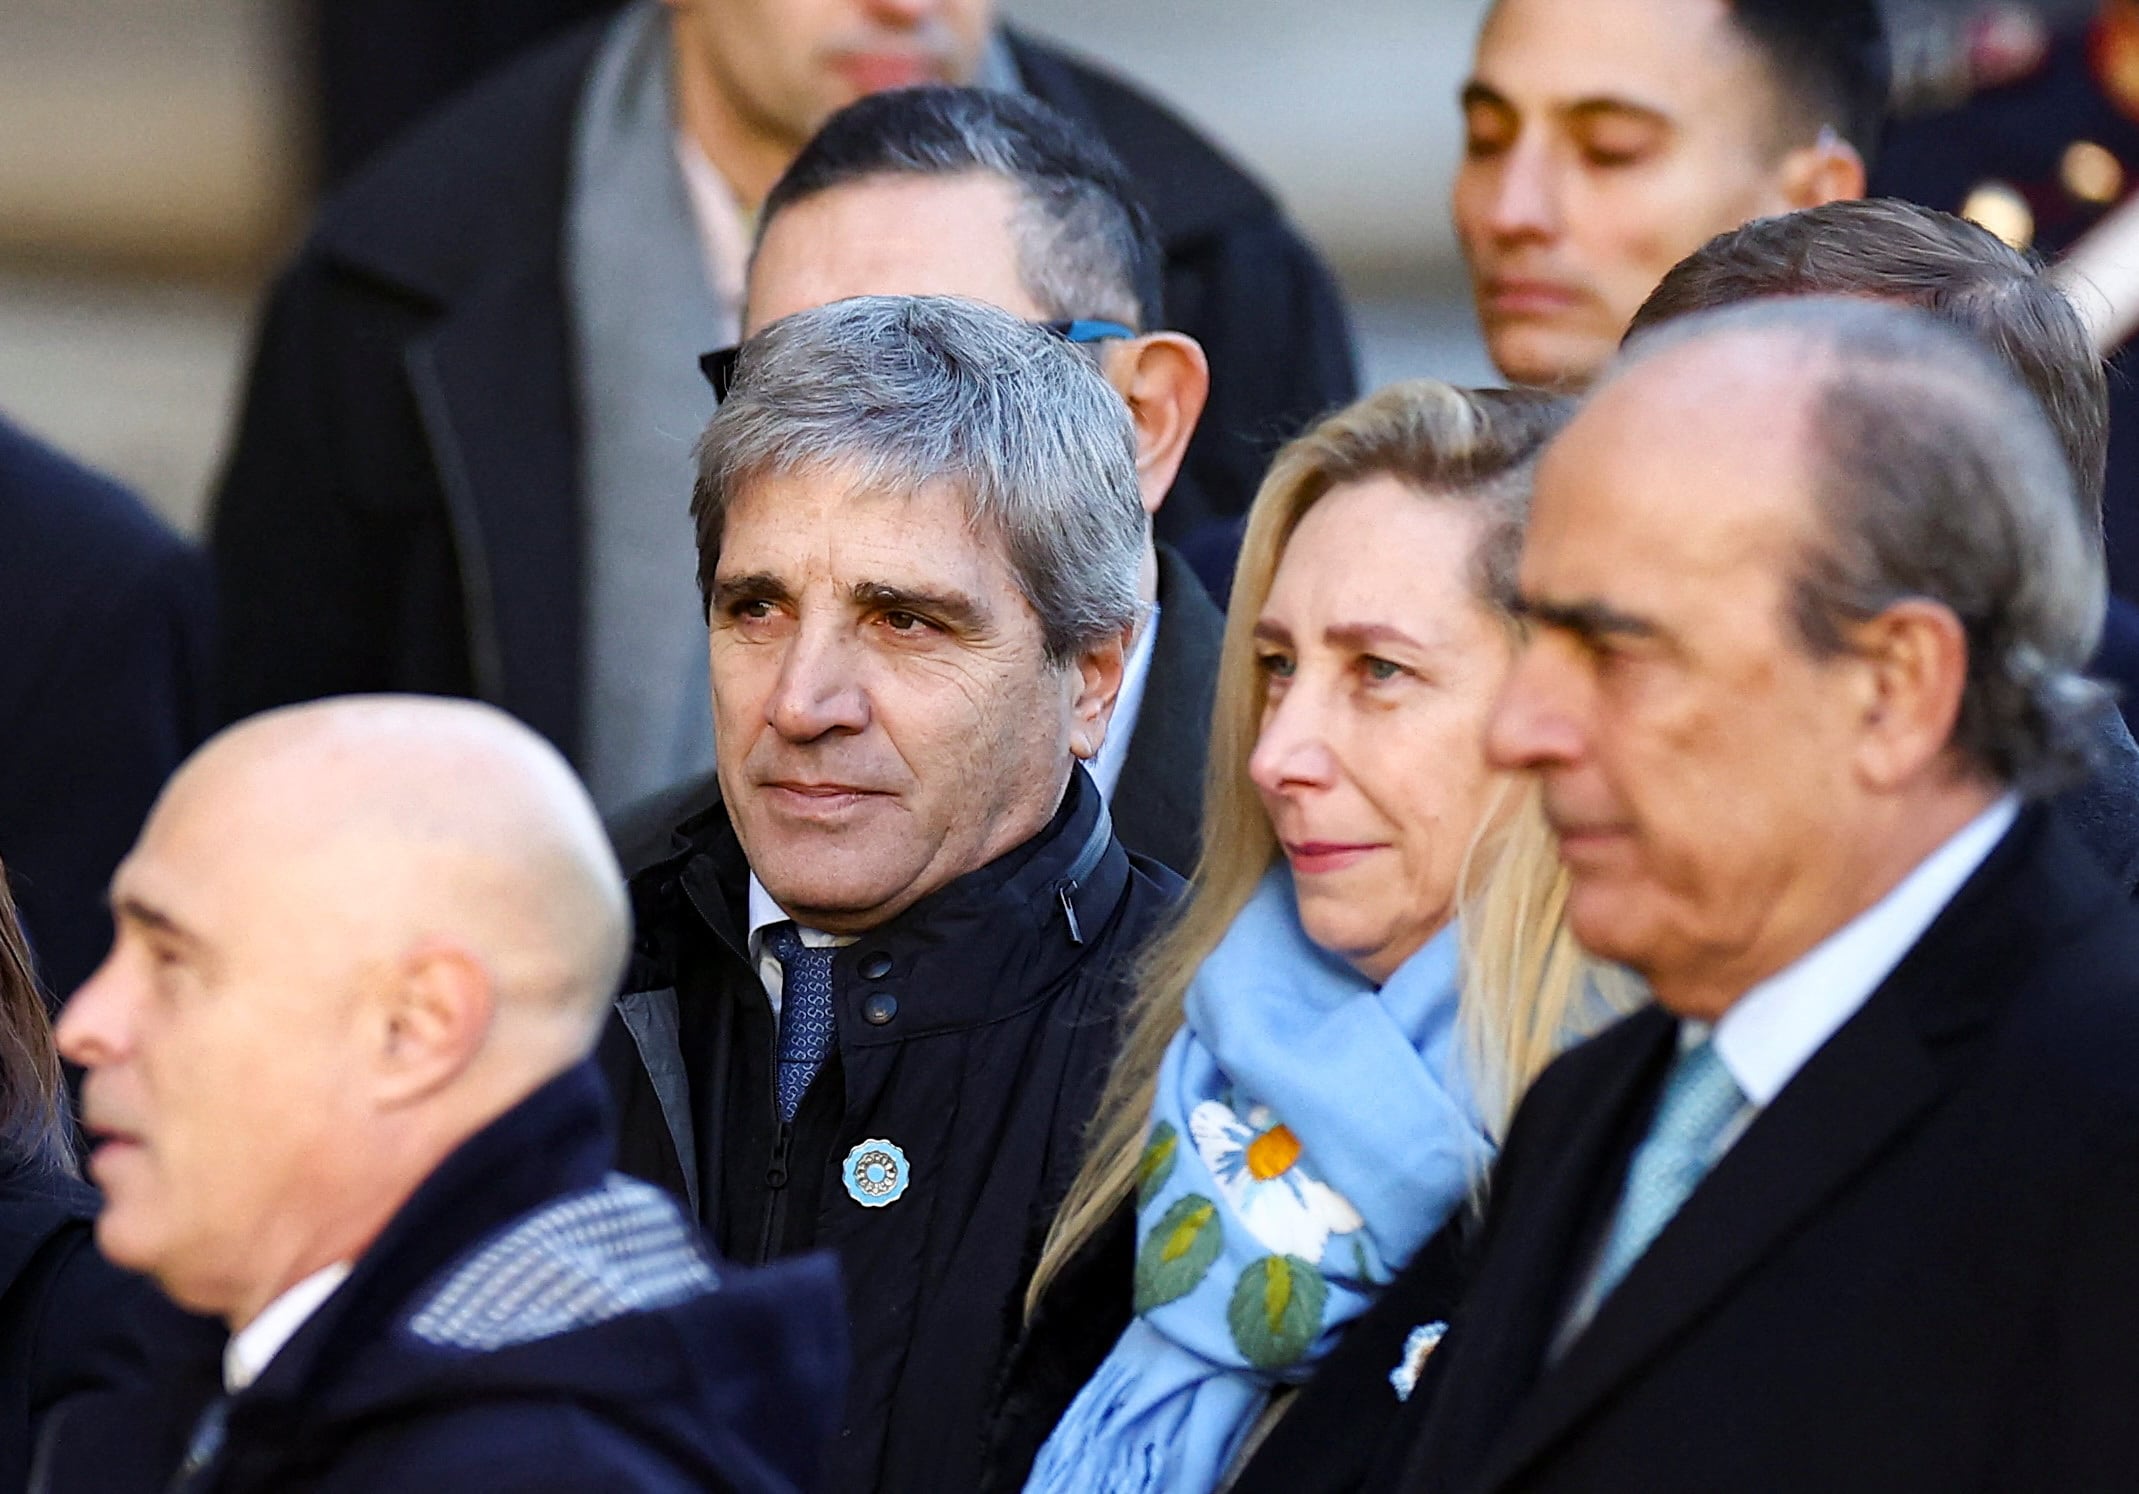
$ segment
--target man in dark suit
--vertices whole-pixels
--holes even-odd
[[[1126,175],[1102,143],[1058,112],[1029,98],[978,89],[910,89],[872,96],[833,116],[767,196],[750,265],[742,327],[749,334],[792,312],[863,294],[955,294],[975,297],[1079,339],[1127,406],[1137,429],[1137,481],[1147,517],[1161,513],[1202,412],[1209,384],[1208,360],[1192,337],[1165,329],[1158,245]],[[1224,619],[1177,551],[1153,538],[1148,518],[1139,589],[1144,611],[1105,746],[1091,768],[1124,845],[1186,876],[1198,855],[1203,773]],[[615,830],[628,872],[668,850],[669,830],[715,793],[711,774],[620,815]]]
[[[2099,626],[2104,572],[2073,501],[2067,466],[2037,407],[1975,344],[1911,309],[1813,298],[1703,314],[1638,341],[1542,464],[1518,593],[1534,629],[1487,732],[1495,760],[1536,773],[1572,879],[1567,917],[1584,946],[1645,976],[1658,1001],[1548,1069],[1519,1111],[1496,1178],[1479,1274],[1451,1332],[1425,1365],[1431,1407],[1397,1483],[1431,1490],[2125,1488],[2139,1459],[2139,1298],[2128,1269],[2139,1196],[2139,927],[2118,889],[2035,798],[2074,769],[2102,697],[2078,675]]]
[[[342,691],[394,688],[474,696],[502,706],[561,744],[609,812],[709,765],[702,630],[686,536],[691,444],[712,410],[695,358],[735,338],[752,214],[788,162],[837,108],[889,86],[963,81],[1032,93],[1109,141],[1147,196],[1164,253],[1164,294],[1175,326],[1199,340],[1215,370],[1209,403],[1158,527],[1169,538],[1245,509],[1273,446],[1355,392],[1350,340],[1334,281],[1265,191],[1171,113],[1113,78],[996,26],[986,0],[888,6],[854,0],[798,8],[778,0],[635,0],[615,16],[516,61],[385,151],[330,201],[265,313],[243,416],[215,508],[211,543],[223,589],[226,714]]]
[[[199,553],[128,492],[0,420],[0,671],[0,849],[44,985],[62,996],[88,977],[111,943],[112,925],[104,904],[104,888],[167,776],[205,732],[211,708],[211,605],[206,565]]]
[[[612,1172],[613,1117],[591,1057],[630,932],[623,888],[591,803],[555,749],[494,710],[456,701],[377,698],[323,702],[264,715],[218,736],[175,775],[111,886],[119,931],[114,954],[68,1004],[56,1032],[61,1053],[82,1066],[91,1173],[104,1192],[95,1239],[111,1262],[150,1275],[174,1301],[225,1321],[221,1393],[201,1415],[177,1385],[159,1385],[130,1420],[106,1402],[92,1405],[93,1446],[61,1419],[40,1488],[122,1490],[169,1417],[191,1429],[183,1471],[144,1487],[360,1494],[424,1488],[785,1491],[810,1486],[834,1415],[844,1356],[835,1269],[822,1258],[748,1276],[713,1261],[694,1225],[660,1191]]]

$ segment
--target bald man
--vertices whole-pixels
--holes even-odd
[[[611,1138],[599,1080],[587,1062],[624,959],[628,923],[619,874],[592,806],[558,753],[500,712],[463,703],[387,697],[331,701],[254,718],[210,742],[172,780],[111,886],[119,939],[109,960],[68,1005],[57,1032],[62,1052],[88,1070],[83,1097],[93,1176],[106,1193],[96,1239],[114,1263],[150,1274],[177,1303],[228,1323],[222,1395],[196,1420],[187,1454],[187,1494],[249,1490],[785,1489],[809,1479],[844,1355],[832,1269],[817,1260],[741,1278],[715,1266],[691,1224],[657,1190],[610,1173]]]

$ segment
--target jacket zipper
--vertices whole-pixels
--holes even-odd
[[[1073,900],[1080,884],[1074,878],[1057,883],[1057,895],[1066,920],[1070,938],[1075,945],[1082,946],[1085,942]]]

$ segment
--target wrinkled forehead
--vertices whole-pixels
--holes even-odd
[[[1473,85],[1518,108],[1549,113],[1611,105],[1641,109],[1694,129],[1711,128],[1773,108],[1772,82],[1759,54],[1737,27],[1724,0],[1498,0],[1481,30],[1472,79]]]
[[[733,483],[723,522],[716,579],[724,582],[741,573],[795,566],[829,566],[850,582],[864,571],[911,581],[931,577],[973,586],[1011,577],[1005,537],[985,513],[972,481],[964,473],[924,473],[899,460],[859,457],[804,461],[743,474]]]

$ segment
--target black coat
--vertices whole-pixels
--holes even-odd
[[[211,612],[206,561],[127,490],[79,466],[0,419],[0,693],[0,852],[44,981],[61,996],[74,990],[102,959],[113,934],[104,898],[110,875],[131,844],[166,777],[200,739],[210,719]]]
[[[679,852],[633,879],[640,948],[602,1053],[624,1115],[622,1165],[689,1197],[725,1253],[752,1261],[813,1247],[836,1247],[846,1268],[855,1359],[845,1421],[826,1487],[842,1491],[970,1490],[978,1476],[983,1418],[1045,1230],[1078,1164],[1083,1130],[1114,1052],[1131,957],[1173,900],[1179,879],[1128,855],[1109,833],[1097,790],[1080,770],[1052,823],[1024,846],[940,890],[839,953],[834,970],[838,1042],[789,1127],[778,1122],[772,1100],[773,1014],[747,950],[744,855],[720,806],[681,828]],[[842,1166],[863,1142],[888,1141],[903,1152],[909,1183],[902,1197],[864,1208],[843,1182]]]
[[[107,1399],[141,1386],[154,1356],[171,1348],[221,1344],[213,1327],[179,1313],[147,1281],[110,1266],[94,1248],[91,1225],[98,1205],[94,1190],[75,1180],[21,1164],[0,1169],[0,1494],[14,1494],[27,1486],[34,1448],[46,1426],[95,1415]]]
[[[2051,815],[2030,809],[1870,1000],[1823,1045],[1716,1165],[1554,1365],[1543,1360],[1572,1288],[1609,1216],[1677,1043],[1678,1023],[1657,1008],[1636,1014],[1560,1059],[1534,1086],[1517,1116],[1495,1180],[1477,1274],[1451,1333],[1429,1362],[1430,1409],[1396,1488],[1411,1490],[2129,1490],[2139,1472],[2139,1299],[2130,1264],[2139,1229],[2139,918]]]
[[[255,1384],[222,1402],[222,1440],[183,1486],[186,1494],[398,1494],[407,1490],[600,1491],[792,1490],[808,1486],[833,1420],[845,1352],[834,1268],[821,1257],[748,1273],[709,1261],[695,1230],[661,1193],[607,1173],[613,1146],[598,1076],[585,1064],[562,1074],[458,1148],[401,1208],[340,1288],[275,1356]],[[53,1494],[108,1485],[53,1477]]]
[[[578,31],[486,80],[381,156],[327,204],[305,246],[274,288],[263,320],[238,433],[213,512],[212,547],[223,595],[225,714],[348,691],[396,689],[474,696],[505,707],[574,754],[581,745],[583,544],[578,429],[561,253],[573,119],[600,28]],[[1213,363],[1212,397],[1158,526],[1170,537],[1246,507],[1273,446],[1354,393],[1350,338],[1333,280],[1259,187],[1160,106],[1096,71],[1013,35],[1009,44],[1029,89],[1106,138],[1148,193],[1165,253],[1169,323],[1200,338]],[[677,542],[689,543],[685,492],[677,493]]]

